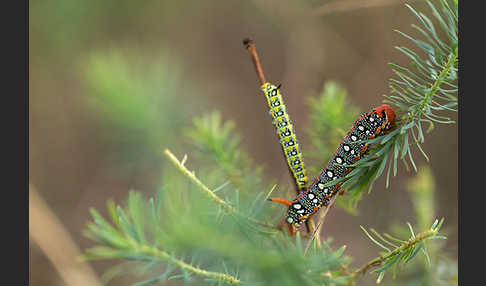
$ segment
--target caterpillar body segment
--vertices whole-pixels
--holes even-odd
[[[289,207],[285,221],[288,225],[291,234],[295,233],[293,227],[297,227],[304,222],[313,214],[319,210],[322,206],[327,206],[330,202],[332,197],[340,191],[341,183],[330,186],[325,186],[326,183],[343,177],[354,168],[345,166],[350,165],[358,161],[365,153],[368,147],[366,143],[355,142],[374,138],[387,133],[394,128],[395,115],[390,106],[383,104],[370,112],[362,114],[345,137],[327,165],[318,177],[308,186],[306,190],[300,193],[292,202],[281,198],[272,198],[269,200],[277,202],[285,205]]]
[[[273,119],[273,123],[277,130],[281,145],[289,167],[299,188],[302,189],[306,187],[308,180],[304,166],[302,153],[301,152],[296,138],[295,133],[284,104],[282,96],[279,89],[280,87],[267,82],[262,85],[261,88],[266,97],[269,109],[269,112]]]

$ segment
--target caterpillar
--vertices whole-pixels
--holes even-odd
[[[283,151],[290,169],[296,181],[299,188],[305,188],[308,180],[304,166],[302,155],[295,134],[294,130],[286,110],[285,104],[283,103],[283,99],[280,93],[280,85],[276,86],[270,83],[266,82],[261,87],[266,97],[269,109],[269,112],[273,119],[273,123],[277,131]]]
[[[269,112],[273,119],[273,123],[277,131],[285,158],[287,162],[289,169],[295,180],[298,191],[306,188],[308,180],[304,166],[303,157],[298,144],[294,130],[286,110],[280,91],[280,85],[276,86],[266,81],[262,69],[253,41],[248,38],[243,39],[243,44],[250,54],[260,81],[262,91],[263,91],[266,97],[269,109]]]
[[[342,182],[328,187],[324,184],[343,177],[350,172],[353,168],[345,165],[350,165],[360,160],[365,153],[368,147],[366,143],[360,141],[371,139],[389,132],[394,127],[395,119],[395,114],[389,105],[384,104],[368,112],[362,114],[345,137],[327,165],[321,173],[306,190],[301,192],[292,202],[282,198],[270,198],[269,200],[283,204],[289,207],[285,221],[289,228],[291,234],[295,233],[293,227],[297,227],[304,222],[313,214],[319,210],[322,206],[327,206],[330,202],[332,197],[336,195],[340,190]]]

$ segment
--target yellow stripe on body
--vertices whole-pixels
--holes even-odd
[[[276,128],[288,165],[291,170],[299,188],[305,188],[308,180],[304,166],[302,155],[296,138],[295,133],[284,104],[283,99],[278,88],[276,86],[269,83],[264,83],[261,87],[267,99],[268,106],[270,110],[269,112],[273,119],[273,123]]]

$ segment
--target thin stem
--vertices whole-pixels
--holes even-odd
[[[318,244],[320,245],[319,235],[317,234],[316,233],[317,228],[315,223],[312,217],[306,221],[305,224],[307,228],[309,234],[311,234],[311,233],[317,236],[317,237],[315,238],[319,240]],[[311,240],[312,242],[312,237]]]
[[[320,227],[324,224],[325,218],[330,209],[334,205],[337,195],[335,195],[331,200],[331,201],[323,212],[318,213],[317,225],[313,230],[312,232],[313,234],[308,243],[306,247],[305,252],[306,253],[311,244],[314,239],[316,240],[317,247],[320,248],[321,246],[320,235],[319,231]],[[314,227],[314,221],[313,223],[312,221],[313,225]]]
[[[200,276],[216,279],[232,284],[238,284],[242,281],[228,274],[208,271],[202,269],[188,264],[183,261],[172,256],[168,253],[164,251],[158,249],[154,247],[150,247],[145,245],[141,245],[139,249],[140,252],[146,255],[159,258],[160,259],[169,261],[176,265],[180,268],[188,271]]]
[[[254,63],[257,74],[258,78],[259,76],[260,84],[262,85],[266,83],[261,65],[254,43],[251,39],[247,38],[243,39],[243,44],[250,54],[252,58],[253,63]]]
[[[383,262],[392,257],[404,251],[426,239],[435,236],[439,230],[436,227],[435,229],[431,229],[424,232],[418,234],[414,237],[410,238],[407,242],[403,243],[400,247],[394,249],[393,251],[389,252],[383,256],[378,257],[371,260],[367,263],[355,271],[351,275],[352,279],[351,281],[356,279],[360,274],[364,274],[369,268],[380,266]]]
[[[225,201],[218,196],[211,190],[200,181],[195,175],[194,171],[192,172],[187,169],[182,162],[177,159],[174,154],[165,148],[164,153],[177,168],[187,177],[203,191],[208,197],[222,207],[226,211],[235,213],[237,209],[235,209]]]

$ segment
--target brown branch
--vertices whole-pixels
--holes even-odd
[[[87,262],[81,262],[77,260],[81,255],[81,252],[66,229],[44,201],[33,185],[29,184],[29,232],[30,240],[39,246],[41,250],[52,264],[65,283],[70,286],[97,286],[102,284],[94,271]]]
[[[317,225],[314,229],[313,234],[308,243],[306,247],[305,252],[306,253],[311,244],[315,237],[315,239],[317,244],[317,248],[321,246],[320,238],[320,234],[319,230],[320,228],[323,224],[325,220],[325,218],[330,209],[334,206],[337,195],[337,193],[332,199],[331,197],[331,202],[327,205],[325,210],[322,212],[318,213],[317,218]],[[314,225],[314,223],[312,220],[312,224]]]
[[[259,76],[260,84],[262,85],[266,83],[261,65],[261,64],[258,57],[254,43],[251,39],[247,38],[243,39],[243,44],[250,54],[251,57],[255,67],[257,74],[258,78]]]

